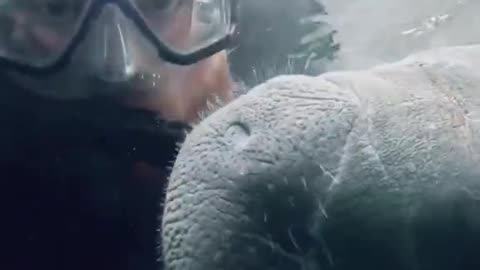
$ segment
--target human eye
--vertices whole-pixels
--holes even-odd
[[[88,2],[84,0],[83,1],[79,0],[40,0],[36,2],[34,7],[38,10],[39,14],[45,19],[50,20],[57,20],[66,21],[71,20],[78,17],[79,13],[83,10],[83,6]]]

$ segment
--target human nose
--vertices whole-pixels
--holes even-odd
[[[111,82],[120,82],[128,80],[135,75],[134,52],[132,41],[128,26],[128,20],[121,11],[120,8],[112,4],[107,4],[102,10],[96,22],[89,39],[88,40],[91,52],[88,53],[93,69],[93,75],[104,81]]]

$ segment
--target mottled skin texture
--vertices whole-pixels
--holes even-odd
[[[446,48],[420,53],[398,62],[360,71],[329,73],[316,77],[294,75],[277,77],[258,87],[208,117],[193,130],[182,147],[175,164],[167,192],[162,234],[165,264],[167,270],[328,269],[355,270],[363,269],[424,270],[480,269],[480,46]]]

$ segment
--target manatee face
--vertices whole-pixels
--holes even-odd
[[[168,270],[226,269],[230,270],[285,269],[437,269],[480,269],[480,200],[479,138],[480,124],[480,73],[472,72],[463,60],[475,55],[471,47],[455,50],[453,61],[446,57],[420,57],[366,71],[331,73],[317,77],[295,76],[281,76],[259,86],[207,118],[194,129],[182,147],[174,167],[167,194],[162,231],[165,265]]]

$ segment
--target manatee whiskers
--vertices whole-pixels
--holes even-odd
[[[206,104],[205,109],[200,111],[197,113],[199,121],[199,122],[203,120],[220,108],[226,105],[225,102],[218,96],[216,95],[206,100]]]
[[[302,270],[319,270],[318,266],[316,266],[312,257],[314,256],[314,252],[306,253],[308,254],[302,255],[292,254],[292,252],[287,251],[283,248],[271,238],[271,234],[265,237],[259,235],[249,234],[241,234],[241,238],[242,237],[252,240],[261,245],[266,246],[270,248],[271,252],[279,255],[295,263],[300,266]],[[293,237],[293,236],[290,230],[287,233]],[[316,267],[312,267],[313,264]],[[300,247],[299,248],[300,251]]]

